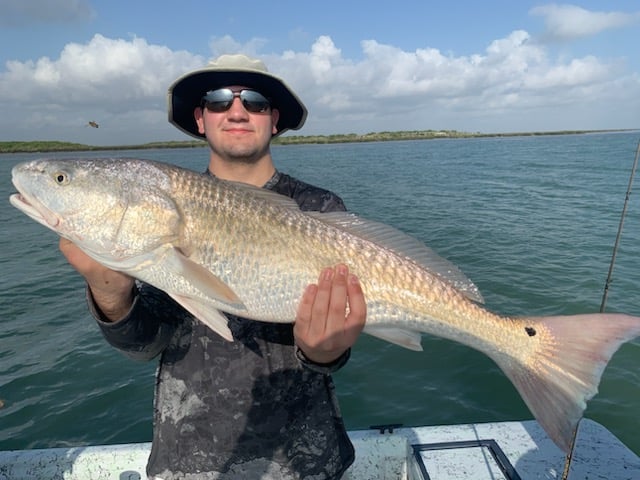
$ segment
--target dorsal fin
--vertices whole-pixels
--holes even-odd
[[[454,264],[440,256],[431,249],[415,238],[410,236],[391,226],[378,222],[364,219],[352,213],[346,212],[334,212],[328,213],[306,212],[320,221],[365,239],[390,250],[401,256],[409,258],[424,267],[444,281],[454,287],[469,299],[479,303],[484,303],[484,299],[475,284],[469,279]]]

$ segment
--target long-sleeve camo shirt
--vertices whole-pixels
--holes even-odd
[[[259,322],[228,315],[228,324],[234,336],[234,342],[226,341],[194,318],[162,292],[143,283],[138,289],[134,303],[127,317],[115,324],[102,321],[99,312],[90,300],[90,306],[107,341],[130,357],[140,360],[149,360],[160,355],[155,388],[153,443],[146,471],[151,479],[339,479],[354,459],[354,451],[346,433],[330,374],[344,365],[349,358],[349,351],[330,366],[310,363],[295,346],[292,325]],[[279,172],[264,186],[297,201],[301,209],[326,212],[346,210],[342,200],[333,193],[307,184]]]

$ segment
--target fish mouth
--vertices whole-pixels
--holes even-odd
[[[14,193],[9,198],[11,205],[18,209],[31,218],[45,226],[56,231],[61,219],[53,213],[37,200],[28,198],[27,196],[21,193]]]

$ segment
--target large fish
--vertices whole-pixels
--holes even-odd
[[[82,250],[107,267],[124,272],[161,289],[224,338],[233,340],[222,311],[261,321],[293,322],[302,293],[324,267],[343,262],[360,278],[368,306],[366,332],[411,349],[420,350],[421,332],[454,340],[487,354],[506,373],[540,424],[560,448],[569,452],[573,433],[589,399],[595,394],[604,368],[620,344],[640,335],[640,318],[619,314],[594,314],[552,317],[512,318],[499,316],[481,308],[482,299],[475,286],[452,264],[440,258],[421,243],[383,224],[367,221],[349,213],[303,213],[291,199],[263,189],[225,181],[167,164],[135,159],[51,159],[26,162],[13,167],[13,182],[19,192],[11,196],[10,203],[32,218],[77,244]]]

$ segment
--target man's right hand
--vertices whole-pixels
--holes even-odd
[[[59,248],[69,263],[85,278],[95,302],[106,320],[114,322],[124,318],[130,309],[134,298],[134,280],[131,276],[107,268],[91,258],[72,242],[64,238],[60,238]]]

